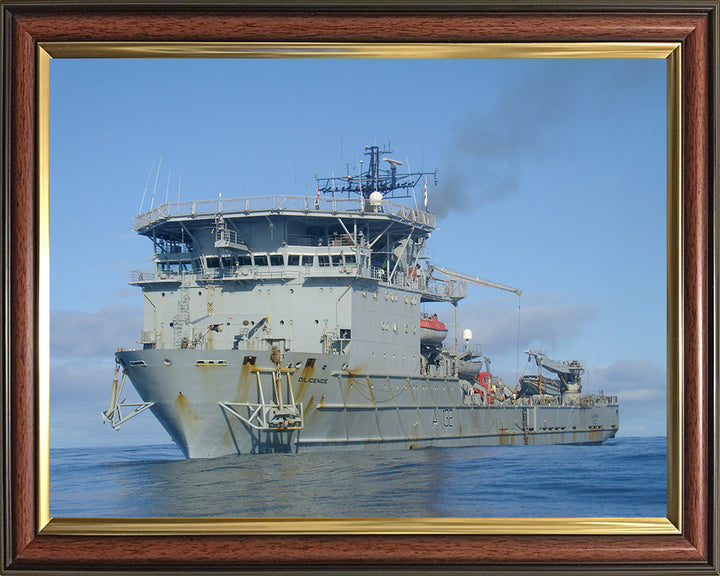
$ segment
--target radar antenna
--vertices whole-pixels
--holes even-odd
[[[386,198],[405,198],[410,197],[415,186],[423,176],[432,175],[437,186],[437,169],[433,172],[416,172],[398,173],[398,167],[403,166],[403,162],[387,157],[380,157],[385,154],[392,154],[392,150],[382,149],[378,146],[364,146],[364,154],[369,157],[367,169],[356,174],[348,174],[340,177],[320,178],[316,177],[319,192],[326,194],[345,193],[358,195],[368,200],[373,192],[379,192]],[[381,162],[387,162],[389,168],[381,168]]]

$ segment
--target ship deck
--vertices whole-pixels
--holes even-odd
[[[200,219],[209,219],[221,215],[227,219],[257,216],[281,215],[300,218],[315,218],[340,217],[362,218],[366,222],[383,222],[394,221],[412,226],[427,234],[435,229],[436,218],[431,213],[396,202],[384,200],[377,209],[370,209],[367,201],[361,198],[318,197],[283,195],[273,195],[225,199],[221,197],[215,200],[189,201],[162,204],[155,208],[136,217],[133,222],[133,229],[144,235],[152,235],[153,230],[158,231],[158,225],[165,223],[194,221]]]

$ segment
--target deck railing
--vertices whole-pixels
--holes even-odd
[[[389,200],[383,200],[380,206],[371,206],[367,200],[359,198],[330,198],[324,197],[275,195],[277,196],[256,196],[252,197],[179,202],[162,204],[150,211],[140,214],[133,219],[133,229],[140,230],[150,225],[170,218],[215,215],[250,214],[254,212],[314,212],[338,214],[363,214],[382,213],[394,215],[404,220],[432,228],[435,228],[435,217],[426,211]]]
[[[413,276],[398,272],[389,281],[386,272],[383,268],[375,267],[359,268],[353,265],[303,266],[285,266],[276,267],[258,266],[241,267],[237,270],[225,269],[201,273],[192,271],[168,271],[156,272],[149,270],[140,271],[136,270],[130,272],[130,284],[169,282],[175,283],[189,281],[193,282],[214,281],[272,280],[289,279],[307,276],[322,277],[357,277],[377,279],[382,283],[403,288],[409,288],[430,296],[438,297],[442,299],[455,299],[467,297],[467,287],[465,283],[418,276]]]

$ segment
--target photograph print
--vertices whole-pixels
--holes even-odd
[[[458,59],[246,58],[242,59],[53,59],[50,63],[50,512],[54,517],[338,517],[666,517],[667,314],[667,141],[666,62],[661,59]]]

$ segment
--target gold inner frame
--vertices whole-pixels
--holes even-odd
[[[586,43],[460,44],[304,43],[216,43],[48,42],[39,44],[37,63],[38,148],[37,153],[39,228],[37,232],[38,250],[38,382],[37,511],[38,530],[43,534],[103,535],[258,534],[282,535],[291,534],[570,534],[599,535],[680,534],[682,529],[682,416],[683,400],[681,331],[683,315],[681,283],[682,261],[681,214],[681,43]],[[560,58],[661,58],[667,61],[667,447],[667,518],[214,518],[206,519],[180,518],[51,518],[49,511],[49,116],[49,70],[51,58],[168,58]]]

